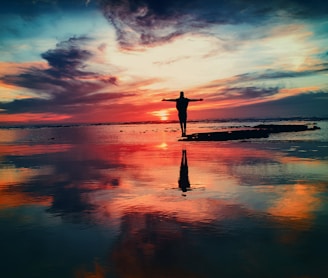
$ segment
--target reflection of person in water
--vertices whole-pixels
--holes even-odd
[[[187,108],[190,101],[201,101],[204,99],[193,99],[185,98],[184,96],[184,92],[180,92],[180,97],[176,99],[162,99],[162,101],[172,101],[176,102],[176,107],[178,111],[179,120],[182,133],[182,136],[186,136],[186,132],[187,114]]]
[[[190,190],[190,183],[189,181],[188,170],[187,155],[186,150],[183,150],[182,152],[182,156],[180,168],[180,172],[179,181],[178,180],[179,188],[184,192],[188,192],[186,191]]]

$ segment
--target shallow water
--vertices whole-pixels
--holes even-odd
[[[178,142],[179,133],[176,124],[114,125],[0,129],[0,208],[1,270],[4,277],[328,277],[327,257],[328,211],[328,149],[327,122],[317,122],[322,130],[273,135],[266,139],[228,142]],[[246,126],[254,123],[193,123],[189,125],[189,132],[227,129],[238,125]]]

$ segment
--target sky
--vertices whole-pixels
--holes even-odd
[[[328,2],[315,0],[275,0],[271,1],[249,0],[136,0],[18,0],[1,3],[0,16],[0,125],[42,123],[85,123],[155,121],[177,120],[177,115],[174,103],[160,101],[164,98],[177,98],[182,90],[187,98],[203,98],[205,101],[189,103],[188,119],[196,120],[240,118],[306,117],[328,117]]]

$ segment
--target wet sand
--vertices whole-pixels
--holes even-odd
[[[1,267],[4,277],[328,277],[328,270],[326,266],[328,197],[328,139],[324,140],[327,129],[287,136],[279,134],[263,139],[220,142],[179,142],[179,129],[174,124],[150,125],[117,125],[61,127],[49,127],[29,129],[0,129],[0,183]],[[190,124],[190,133],[215,129],[215,124]]]

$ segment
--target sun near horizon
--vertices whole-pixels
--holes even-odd
[[[163,110],[159,110],[150,112],[151,115],[155,116],[161,121],[168,121],[170,116],[170,113],[168,109],[161,109]]]

